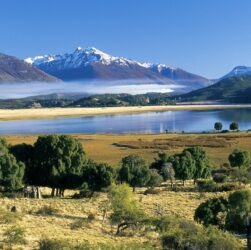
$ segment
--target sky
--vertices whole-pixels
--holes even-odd
[[[186,70],[212,79],[220,77],[228,72],[237,65],[251,65],[251,0],[246,0],[1,0],[0,27],[1,32],[0,41],[0,52],[16,56],[20,58],[46,54],[55,54],[75,51],[78,46],[85,47],[95,47],[114,56],[122,56],[144,62],[163,63],[173,66],[182,68]]]

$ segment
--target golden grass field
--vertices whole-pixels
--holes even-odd
[[[159,243],[157,234],[152,232],[143,234],[129,235],[122,237],[115,236],[115,229],[107,222],[102,225],[102,211],[99,205],[108,198],[105,193],[101,193],[95,198],[78,200],[66,198],[56,199],[49,198],[40,200],[34,199],[17,198],[13,199],[3,198],[0,199],[0,207],[5,210],[15,205],[21,213],[21,219],[16,223],[26,230],[27,245],[22,249],[33,249],[37,247],[38,241],[42,238],[59,239],[67,239],[74,243],[78,243],[86,241],[92,243],[102,243],[110,245],[134,243],[141,243],[150,241],[157,246]],[[80,140],[88,157],[100,162],[106,162],[111,164],[115,167],[119,165],[121,158],[132,153],[140,154],[150,162],[156,156],[158,151],[165,151],[171,154],[182,151],[186,147],[197,145],[203,146],[206,150],[214,166],[218,166],[227,161],[228,156],[231,151],[237,147],[251,151],[251,132],[238,132],[240,133],[217,134],[72,134],[72,136]],[[142,189],[138,189],[136,193],[136,197],[140,205],[148,214],[155,215],[161,211],[162,215],[171,214],[177,214],[188,219],[193,219],[194,212],[200,203],[211,197],[221,195],[227,195],[224,193],[205,193],[201,194],[196,192],[171,192],[164,188],[161,193],[154,195],[144,195]],[[10,144],[25,143],[33,144],[38,137],[35,135],[5,135],[4,137]],[[49,216],[41,215],[37,215],[36,212],[45,205],[58,209],[57,214]],[[73,229],[73,226],[86,218],[91,213],[96,215],[94,222],[82,225],[82,227]],[[10,225],[6,224],[0,224],[0,238],[3,233]],[[68,195],[74,191],[67,191]]]
[[[184,148],[198,145],[204,147],[208,154],[214,166],[219,166],[223,163],[228,162],[228,156],[235,148],[239,148],[247,150],[251,152],[251,132],[237,132],[239,133],[215,134],[72,134],[72,136],[80,140],[88,157],[100,162],[106,162],[116,166],[120,163],[121,158],[130,154],[139,154],[149,161],[152,161],[159,151],[164,151],[171,154],[181,152]],[[37,135],[5,135],[1,137],[5,137],[9,144],[27,143],[33,144],[37,140]]]
[[[72,117],[94,115],[116,114],[129,113],[150,112],[157,111],[180,110],[200,110],[211,109],[234,108],[240,108],[251,107],[251,105],[167,105],[165,106],[141,106],[119,107],[112,107],[90,108],[51,108],[29,109],[12,109],[14,110],[6,109],[0,109],[0,121],[13,120],[41,119],[57,118],[62,117]]]
[[[77,199],[58,198],[36,199],[14,198],[16,199],[0,198],[0,205],[1,209],[6,210],[15,205],[19,209],[20,218],[15,224],[25,229],[26,233],[26,238],[27,244],[21,248],[26,249],[36,249],[39,240],[44,238],[48,239],[67,240],[74,244],[85,242],[92,244],[98,244],[100,243],[114,246],[123,244],[151,242],[153,244],[159,245],[158,234],[154,232],[150,232],[142,234],[128,235],[121,237],[115,236],[116,226],[112,227],[108,221],[102,224],[102,216],[101,203],[107,199],[106,194],[100,193],[98,196],[90,199]],[[142,194],[143,189],[138,189],[136,195],[139,205],[149,214],[155,216],[161,212],[164,215],[177,214],[185,218],[192,220],[194,211],[200,203],[207,199],[218,195],[219,194],[207,193],[203,194],[188,192],[179,192],[177,193],[163,190],[160,194],[154,195],[147,195]],[[39,215],[35,213],[44,206],[50,206],[58,210],[56,214],[50,215]],[[90,223],[85,223],[79,228],[75,226],[84,221],[90,213],[95,214],[95,220]],[[3,238],[3,233],[11,224],[0,224],[0,237]]]

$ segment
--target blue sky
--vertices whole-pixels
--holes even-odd
[[[0,27],[1,32],[0,45],[0,52],[13,55],[22,58],[48,53],[54,53],[71,52],[78,46],[86,47],[93,46],[113,55],[126,57],[142,61],[164,63],[174,66],[211,78],[220,77],[237,65],[251,65],[251,0],[246,0],[1,0]]]

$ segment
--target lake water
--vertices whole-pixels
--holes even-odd
[[[238,109],[205,110],[177,111],[151,112],[144,113],[113,115],[88,116],[75,118],[62,118],[43,120],[25,120],[0,122],[0,134],[36,134],[59,133],[126,133],[130,132],[153,133],[164,133],[166,129],[171,132],[179,132],[183,131],[188,132],[196,132],[209,131],[213,130],[214,123],[218,121],[223,123],[223,129],[228,129],[230,123],[234,121],[238,122],[240,126],[240,130],[244,130],[251,129],[251,108],[242,108]]]

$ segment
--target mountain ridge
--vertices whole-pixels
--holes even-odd
[[[135,60],[120,57],[112,56],[104,52],[93,47],[85,48],[78,47],[73,53],[68,53],[56,55],[51,55],[37,56],[33,58],[27,58],[25,61],[44,71],[65,81],[74,81],[88,79],[88,80],[93,79],[117,80],[132,79],[153,81],[162,84],[172,84],[181,85],[190,90],[196,89],[210,85],[210,80],[200,76],[190,73],[179,68],[172,67],[164,64],[142,63]]]
[[[1,53],[0,54],[0,82],[32,82],[56,82],[60,80],[56,78],[27,63],[13,56],[8,55]]]

